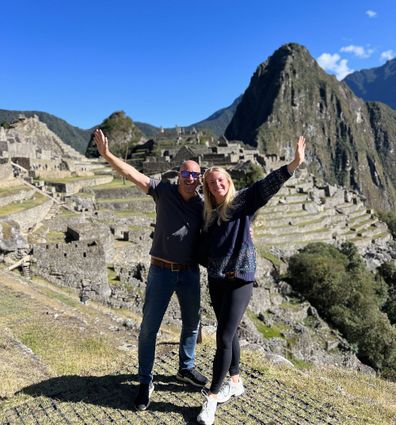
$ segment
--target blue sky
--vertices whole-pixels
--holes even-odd
[[[289,42],[303,44],[328,72],[337,74],[339,79],[351,71],[380,66],[396,55],[396,4],[394,0],[358,1],[286,0],[282,1],[250,0],[153,1],[111,0],[19,0],[2,2],[0,26],[0,109],[45,111],[64,119],[74,126],[89,128],[99,123],[114,111],[123,110],[134,120],[161,126],[187,125],[205,118],[217,110],[228,105],[245,90],[256,67],[282,45]]]

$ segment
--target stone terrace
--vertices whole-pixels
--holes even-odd
[[[288,251],[299,248],[310,242],[332,242],[353,241],[359,248],[364,248],[373,242],[382,243],[391,238],[386,225],[378,220],[373,211],[366,207],[359,195],[334,186],[326,185],[322,187],[316,187],[312,177],[307,175],[304,169],[299,178],[292,178],[285,185],[258,214],[254,225],[256,246],[265,249],[269,249],[275,246]]]

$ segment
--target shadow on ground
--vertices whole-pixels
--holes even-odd
[[[135,374],[120,374],[95,377],[96,376],[82,376],[74,375],[55,377],[24,388],[18,393],[35,397],[44,397],[67,403],[77,403],[81,402],[98,406],[121,410],[129,410],[133,409],[133,402],[138,390],[138,376]],[[155,374],[155,392],[161,400],[160,392],[175,394],[175,400],[182,393],[196,393],[200,390],[177,382],[175,376],[163,375]],[[150,411],[173,411],[171,403],[155,402],[153,400],[150,406]]]

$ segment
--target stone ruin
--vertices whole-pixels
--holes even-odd
[[[50,176],[55,177],[63,177],[73,175],[92,175],[90,162],[82,155],[66,144],[43,123],[36,116],[28,118],[22,116],[19,120],[11,124],[9,128],[0,127],[0,158],[8,159],[29,171],[29,176],[34,178]]]

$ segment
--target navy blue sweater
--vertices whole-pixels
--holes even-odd
[[[255,249],[250,234],[250,227],[254,216],[257,210],[268,202],[273,195],[277,193],[282,186],[291,176],[287,169],[287,165],[282,167],[272,172],[263,179],[256,182],[250,187],[237,192],[228,215],[230,217],[228,221],[219,221],[216,217],[209,226],[205,236],[207,247],[207,261],[208,277],[215,279],[222,279],[226,278],[226,273],[233,272],[236,278],[245,281],[252,281],[255,279],[256,263],[256,258]]]

